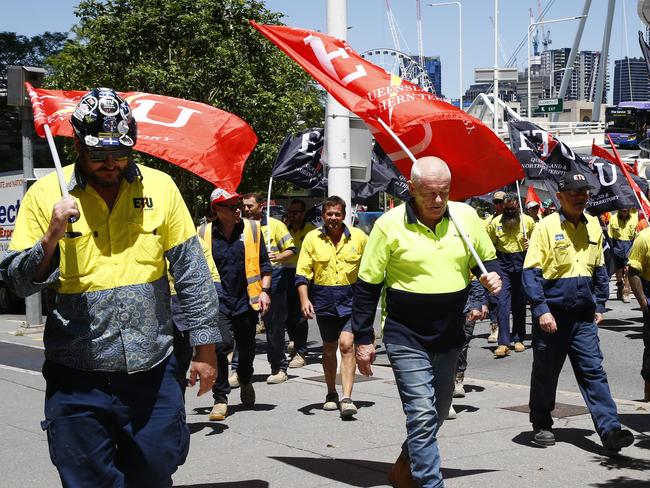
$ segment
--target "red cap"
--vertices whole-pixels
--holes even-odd
[[[211,204],[223,202],[231,199],[240,197],[240,195],[235,192],[231,193],[221,188],[217,188],[210,194],[210,200]]]

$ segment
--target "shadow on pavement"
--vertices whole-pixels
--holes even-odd
[[[316,415],[312,412],[315,410],[325,411],[323,409],[323,402],[318,402],[320,403],[315,403],[304,406],[298,409],[298,411],[305,415]],[[360,401],[354,400],[354,403],[357,408],[358,409],[371,407],[371,406],[375,405],[375,402],[367,401]]]
[[[369,488],[379,486],[385,486],[387,482],[387,472],[393,467],[391,463],[352,459],[316,458],[292,457],[271,457],[271,458],[316,475],[324,477],[345,485],[363,488]],[[442,468],[443,478],[449,479],[495,471],[487,469],[477,469],[467,470],[448,468]]]
[[[215,422],[188,422],[187,424],[191,435],[201,431],[206,428],[211,430],[204,435],[209,436],[219,434],[228,429],[228,425],[223,423]]]
[[[572,428],[560,428],[552,430],[555,435],[556,443],[562,442],[571,444],[585,451],[600,455],[604,455],[604,451],[603,446],[587,438],[595,433],[592,430]],[[534,444],[533,439],[534,434],[531,427],[530,431],[520,433],[511,440],[516,444],[539,449],[553,449],[553,446],[545,447]]]
[[[644,459],[636,458],[624,455],[625,450],[622,450],[620,454],[604,458],[596,458],[593,460],[598,461],[600,465],[608,470],[623,469],[633,470],[648,473],[650,473],[650,459]],[[645,486],[650,486],[650,481],[646,481],[647,485]]]
[[[209,483],[186,485],[174,485],[178,488],[267,488],[271,485],[266,481],[260,480],[245,480],[247,481]]]
[[[598,483],[593,483],[588,486],[598,488],[644,488],[648,487],[649,483],[648,481],[638,480],[630,478],[623,476]]]
[[[476,412],[480,409],[479,408],[471,405],[455,404],[454,402],[453,406],[457,413],[465,412],[470,413]]]
[[[485,387],[481,386],[468,384],[464,384],[464,388],[466,392],[466,393],[475,392],[481,392],[485,390]]]
[[[635,431],[640,432],[650,433],[650,413],[646,412],[646,413],[623,414],[619,414],[619,418],[622,424],[631,429]]]

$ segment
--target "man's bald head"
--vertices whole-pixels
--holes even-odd
[[[450,183],[451,179],[451,173],[445,161],[435,156],[427,156],[418,159],[411,169],[411,182],[416,186],[425,177],[432,177],[438,180],[445,180]]]

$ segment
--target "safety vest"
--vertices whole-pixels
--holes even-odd
[[[262,291],[262,283],[260,265],[260,252],[261,232],[259,222],[242,218],[244,225],[243,234],[242,232],[245,254],[245,273],[247,281],[247,291],[249,298],[249,303],[254,310],[259,310],[259,297]],[[210,256],[212,256],[212,223],[208,222],[201,225],[197,230],[200,237],[206,242]],[[205,236],[208,236],[207,240]]]

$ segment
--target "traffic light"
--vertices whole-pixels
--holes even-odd
[[[29,82],[32,86],[36,87],[40,86],[45,75],[45,69],[39,67],[17,66],[7,66],[7,104],[11,106],[31,106],[24,84],[25,82]]]

